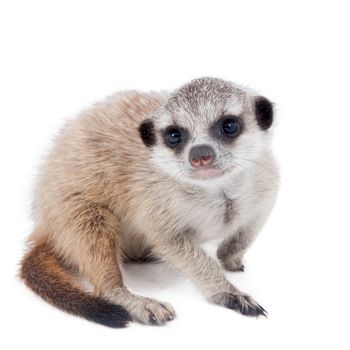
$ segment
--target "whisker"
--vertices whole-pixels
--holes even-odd
[[[276,171],[272,168],[267,165],[266,163],[259,161],[245,158],[239,157],[235,157],[235,159],[245,161],[250,162],[254,164],[258,164],[258,165],[263,167],[270,172],[270,174],[274,176],[279,182],[280,180],[280,178]]]

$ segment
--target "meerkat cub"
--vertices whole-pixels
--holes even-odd
[[[142,261],[157,258],[172,265],[195,283],[209,301],[250,316],[266,315],[266,311],[249,296],[238,289],[227,280],[218,262],[207,255],[200,247],[200,243],[210,239],[223,237],[217,252],[218,258],[224,268],[231,271],[243,271],[242,256],[261,228],[272,208],[278,187],[276,166],[270,150],[270,128],[273,122],[273,108],[268,99],[250,93],[227,81],[211,78],[200,78],[192,81],[172,93],[144,93],[133,91],[118,93],[83,113],[64,128],[41,171],[36,191],[34,207],[35,228],[29,239],[29,249],[22,261],[20,274],[25,283],[45,300],[65,311],[110,327],[124,327],[131,319],[146,324],[163,324],[175,318],[175,311],[170,304],[131,293],[123,283],[120,265],[129,261]],[[73,276],[77,273],[90,281],[94,289],[91,293],[84,290]]]

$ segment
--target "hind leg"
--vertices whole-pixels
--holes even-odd
[[[112,213],[107,209],[94,204],[80,210],[79,221],[75,228],[74,234],[79,236],[76,258],[76,263],[81,274],[90,280],[94,288],[96,294],[117,304],[124,306],[128,311],[134,320],[147,324],[155,324],[159,325],[171,320],[175,317],[175,312],[170,304],[162,302],[149,298],[133,294],[124,285],[119,265],[121,258],[117,231],[118,229],[118,223]],[[80,213],[84,213],[83,217]]]

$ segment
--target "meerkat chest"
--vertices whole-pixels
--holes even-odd
[[[223,237],[234,232],[235,228],[239,225],[240,217],[240,212],[239,207],[235,201],[223,193],[217,193],[219,194],[204,195],[193,198],[188,204],[186,212],[186,217],[187,225],[192,228],[197,239],[202,242],[218,238]]]

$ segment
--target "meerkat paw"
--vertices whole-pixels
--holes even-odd
[[[249,316],[255,316],[257,317],[261,315],[267,317],[267,311],[252,298],[249,296],[236,291],[233,292],[221,292],[211,297],[211,301],[217,304],[239,312],[244,315]]]
[[[153,299],[143,298],[133,305],[132,308],[128,310],[135,321],[145,324],[152,325],[162,325],[169,321],[173,320],[176,316],[175,311],[172,306],[168,303],[163,302],[159,302]]]
[[[244,272],[245,267],[243,264],[241,259],[239,258],[235,258],[237,259],[231,259],[222,261],[222,265],[226,270],[234,272]]]

